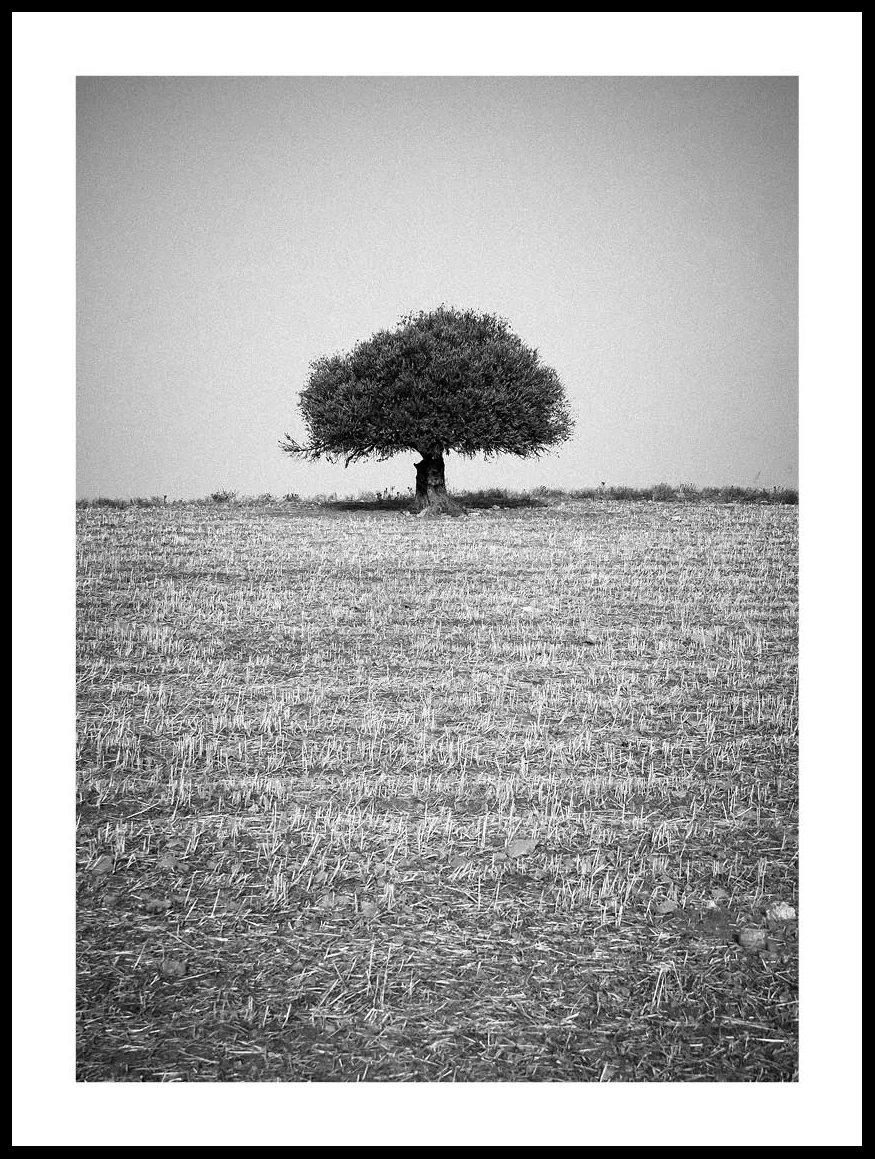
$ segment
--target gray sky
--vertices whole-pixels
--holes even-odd
[[[788,485],[797,483],[797,89],[796,78],[179,78],[80,78],[79,82],[77,180],[77,495],[197,497],[223,487],[244,493],[341,492],[413,485],[413,456],[352,466],[300,463],[278,452],[283,432],[304,437],[295,401],[314,357],[344,349],[411,311],[444,304],[498,313],[561,374],[578,420],[574,439],[543,459],[448,460],[449,487],[678,483]]]

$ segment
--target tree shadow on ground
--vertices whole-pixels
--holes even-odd
[[[504,509],[517,508],[541,508],[549,506],[544,500],[529,496],[507,496],[469,495],[463,493],[451,496],[466,509],[488,509],[499,507]],[[412,498],[406,498],[325,500],[319,504],[323,509],[339,511],[381,511],[398,512],[412,509]]]

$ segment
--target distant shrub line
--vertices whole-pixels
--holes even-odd
[[[798,505],[798,490],[790,488],[698,487],[688,484],[672,485],[660,483],[650,487],[605,486],[574,489],[563,489],[541,486],[529,491],[512,491],[501,487],[454,493],[454,498],[466,507],[514,507],[549,506],[548,501],[599,500],[604,501],[649,501],[691,503],[699,502]],[[233,490],[218,490],[201,499],[170,499],[166,496],[139,497],[130,500],[104,497],[76,500],[77,509],[98,508],[122,509],[132,507],[232,505],[238,507],[256,507],[278,505],[309,505],[344,510],[362,509],[403,510],[408,508],[412,499],[412,489],[403,493],[390,488],[384,491],[368,492],[356,496],[318,495],[305,499],[293,492],[280,497],[267,493],[251,496],[240,496]]]
[[[532,493],[536,497],[568,499],[596,499],[638,501],[691,502],[723,502],[786,504],[798,505],[798,490],[791,488],[749,488],[738,486],[700,487],[690,484],[671,485],[666,483],[659,483],[651,487],[637,488],[622,486],[603,486],[563,491],[546,487],[535,488]]]

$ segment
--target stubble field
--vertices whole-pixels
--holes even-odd
[[[797,511],[796,507],[588,501],[430,521],[392,514],[223,505],[81,510],[78,516],[77,764],[78,1078],[85,1081],[786,1081],[797,1078]]]

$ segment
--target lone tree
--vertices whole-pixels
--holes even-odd
[[[381,330],[346,353],[323,357],[311,364],[309,380],[298,401],[310,438],[304,447],[286,435],[280,446],[285,452],[311,460],[344,458],[346,464],[371,456],[383,460],[402,452],[417,452],[415,510],[455,514],[463,511],[446,492],[444,455],[450,451],[463,456],[508,454],[534,456],[568,438],[574,426],[563,387],[555,370],[543,364],[537,351],[526,347],[502,319],[492,315],[441,307],[431,312],[421,312],[404,317],[394,330]]]

